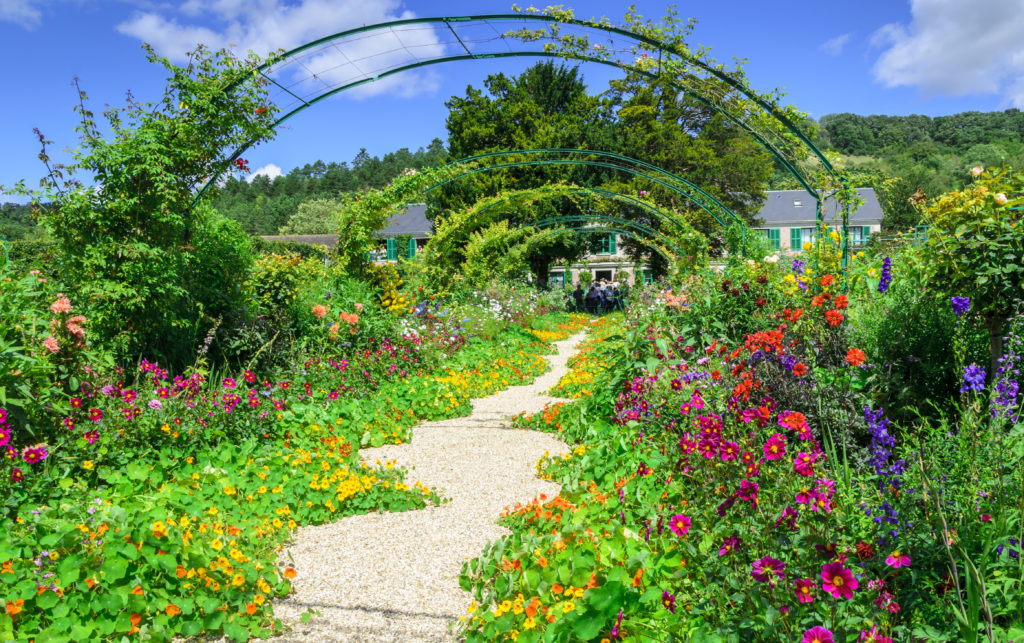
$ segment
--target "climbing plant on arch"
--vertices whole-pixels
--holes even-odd
[[[703,236],[695,232],[686,222],[655,205],[629,195],[623,195],[597,188],[585,188],[569,184],[550,184],[540,187],[506,192],[482,199],[472,206],[439,221],[435,233],[428,242],[422,254],[429,280],[437,285],[448,284],[452,267],[461,264],[463,240],[476,227],[493,222],[505,209],[519,207],[519,203],[563,196],[572,199],[582,206],[581,199],[595,196],[633,204],[671,224],[667,230],[656,230],[640,223],[623,218],[591,213],[550,218],[525,224],[534,227],[589,221],[603,221],[657,238],[666,252],[660,252],[672,265],[680,257],[701,256],[706,245],[701,243]]]

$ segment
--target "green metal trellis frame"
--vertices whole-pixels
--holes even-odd
[[[485,22],[491,20],[508,20],[546,23],[551,26],[570,25],[626,38],[657,52],[660,60],[662,56],[674,56],[728,85],[775,120],[815,156],[828,173],[836,178],[844,191],[849,191],[849,181],[843,173],[837,170],[801,129],[776,105],[749,89],[744,83],[688,52],[681,52],[659,40],[624,28],[567,17],[558,17],[537,13],[514,13],[412,18],[389,21],[348,30],[318,39],[284,53],[258,68],[255,73],[289,93],[302,103],[277,119],[273,126],[280,125],[298,113],[331,96],[405,71],[448,62],[516,57],[542,57],[571,59],[614,67],[654,81],[660,81],[678,91],[686,93],[746,132],[776,159],[816,201],[816,224],[819,228],[822,222],[821,195],[792,161],[760,132],[735,114],[717,105],[699,90],[672,79],[661,78],[660,73],[653,73],[637,66],[596,56],[562,52],[528,50],[474,54],[453,29],[453,23]],[[312,48],[358,34],[392,29],[401,25],[442,25],[454,34],[466,53],[432,58],[398,66],[328,90],[309,100],[298,97],[268,76],[267,71],[276,64],[294,57]],[[842,199],[843,265],[848,263],[848,238],[849,202]],[[234,151],[225,164],[225,169],[250,146],[251,142]],[[211,178],[198,193],[197,200],[219,178],[220,174]]]

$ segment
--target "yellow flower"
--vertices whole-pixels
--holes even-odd
[[[811,250],[812,246],[813,245],[809,242],[804,242],[802,246],[804,251]]]
[[[87,460],[82,463],[83,468],[87,470],[88,470],[92,469],[94,465],[92,461]]]
[[[573,611],[575,608],[573,601],[567,601],[563,606],[563,613],[567,613]]]
[[[231,582],[233,586],[242,586],[245,582],[245,577],[241,574],[235,574],[233,577]]]
[[[219,551],[223,548],[223,544],[221,540],[220,539],[216,539],[211,542],[211,546],[215,551]]]
[[[218,509],[215,507],[210,507],[208,510],[208,514],[212,516],[212,515],[216,515],[218,513]]]
[[[477,604],[475,600],[473,600],[470,605],[467,611],[468,611],[469,614],[473,614],[476,610],[477,608]]]

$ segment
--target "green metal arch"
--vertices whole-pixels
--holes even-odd
[[[258,68],[257,72],[261,74],[274,65],[311,48],[349,36],[406,25],[421,24],[442,24],[451,29],[451,23],[493,20],[519,20],[571,25],[617,35],[642,43],[659,52],[677,57],[714,76],[745,96],[774,118],[803,143],[819,160],[828,172],[841,179],[845,179],[806,135],[777,107],[750,90],[741,82],[692,55],[679,52],[656,39],[622,28],[571,18],[558,18],[542,14],[514,13],[510,14],[482,14],[463,16],[444,16],[400,19],[355,28],[329,35],[288,51]],[[275,126],[316,103],[335,94],[406,71],[445,62],[513,57],[563,57],[610,66],[633,72],[653,80],[661,80],[659,76],[635,66],[607,60],[596,56],[574,55],[532,50],[472,54],[468,53],[419,61],[381,72],[370,78],[366,78],[334,88],[309,101],[302,100],[303,104],[279,118]],[[776,157],[815,198],[820,198],[816,190],[808,184],[802,174],[772,145],[746,123],[729,112],[722,109],[701,95],[676,82],[664,81],[674,88],[692,95],[713,110],[747,131],[766,149]],[[231,160],[241,153],[242,147]]]
[[[444,166],[442,170],[479,160],[512,156],[530,156],[546,154],[577,154],[587,156],[596,156],[625,162],[651,171],[686,186],[708,201],[711,205],[727,215],[736,223],[746,228],[746,224],[728,207],[712,195],[697,185],[683,177],[655,165],[627,156],[607,151],[566,148],[540,148],[536,149],[497,151],[470,156],[450,163]],[[707,211],[722,225],[727,225],[691,195],[686,194],[687,199],[697,204]],[[635,175],[656,180],[648,175],[633,172]],[[673,190],[681,194],[685,194],[677,190]]]
[[[659,209],[641,200],[631,196],[599,188],[579,187],[575,187],[566,191],[573,193],[590,193],[607,198],[623,201],[641,208],[662,220],[670,223],[683,233],[688,232],[678,221],[669,216]],[[476,214],[481,214],[510,200],[524,195],[519,194],[510,194],[507,198],[489,205],[479,210]]]
[[[554,165],[582,165],[615,169],[645,178],[683,196],[695,204],[710,215],[723,227],[728,227],[727,223],[716,213],[705,205],[694,199],[686,192],[678,187],[660,179],[655,178],[633,169],[599,161],[590,161],[583,159],[552,159],[554,160],[524,161],[512,163],[506,163],[472,169],[455,176],[439,182],[424,190],[421,194],[427,194],[439,188],[465,177],[485,172],[516,167]]]

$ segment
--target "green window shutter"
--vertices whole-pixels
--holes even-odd
[[[410,238],[408,243],[407,258],[411,260],[416,256],[417,248],[416,240],[414,238]]]
[[[617,234],[613,233],[608,236],[609,242],[609,254],[616,254],[617,251],[616,246],[616,235]]]
[[[777,251],[781,249],[781,229],[768,229],[768,238],[770,245],[772,249]]]
[[[386,242],[387,254],[387,260],[391,261],[397,259],[397,247],[396,240],[392,238],[388,238]]]
[[[862,243],[866,244],[871,234],[871,230],[870,226],[862,226]]]
[[[790,246],[792,250],[798,250],[802,249],[802,244],[801,229],[797,227],[792,227],[794,228],[790,228]]]

